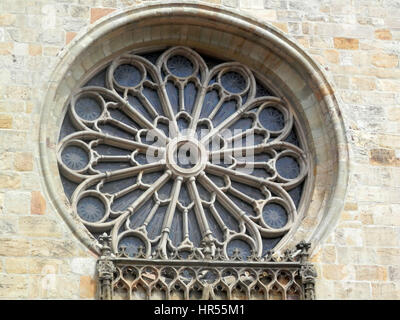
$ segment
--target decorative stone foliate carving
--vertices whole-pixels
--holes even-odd
[[[99,292],[98,295],[100,299],[107,300],[112,300],[112,291],[113,278],[114,274],[117,270],[112,259],[110,243],[112,238],[106,234],[103,234],[99,239],[101,246],[101,255],[97,262],[97,270],[99,286],[98,287]]]
[[[110,251],[121,258],[162,259],[178,258],[189,252],[192,260],[243,262],[273,259],[268,253],[296,223],[309,167],[303,132],[286,100],[276,96],[248,67],[236,62],[226,62],[202,56],[195,51],[185,47],[173,47],[159,52],[121,55],[99,70],[97,74],[73,95],[62,126],[58,148],[58,161],[63,184],[73,212],[95,238],[104,233],[108,235]],[[108,276],[108,259],[99,260],[101,275],[105,280]],[[296,279],[292,275],[293,288],[297,288]]]
[[[203,260],[196,254],[194,250],[190,250],[183,255],[177,251],[168,259],[159,254],[151,259],[142,258],[140,251],[136,257],[130,258],[121,253],[117,256],[113,256],[109,250],[105,251],[110,255],[99,258],[98,269],[99,275],[100,299],[200,299],[204,300],[227,299],[315,299],[315,293],[314,288],[316,273],[312,265],[305,261],[304,257],[307,253],[303,245],[302,249],[287,251],[281,256],[269,251],[263,258],[253,255],[243,262],[238,248],[235,253],[235,259],[226,260],[218,251],[211,260]],[[102,241],[109,241],[109,237],[101,237]],[[110,281],[110,274],[114,275]]]

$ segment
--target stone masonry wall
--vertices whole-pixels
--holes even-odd
[[[334,230],[324,242],[319,245],[312,258],[318,270],[317,295],[318,299],[400,299],[400,69],[399,65],[400,43],[400,0],[211,0],[206,2],[237,9],[275,26],[298,44],[322,66],[333,85],[341,106],[350,145],[350,175],[348,192],[341,218]],[[118,9],[147,2],[132,0],[1,0],[0,5],[0,299],[37,299],[53,298],[62,299],[93,299],[95,294],[94,269],[96,258],[72,233],[66,224],[45,197],[44,188],[39,169],[38,139],[40,110],[57,53],[89,25],[106,15]]]

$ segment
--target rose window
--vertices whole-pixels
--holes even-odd
[[[261,257],[276,246],[295,224],[298,219],[309,168],[302,131],[288,102],[267,86],[257,74],[238,62],[227,62],[206,56],[186,47],[173,47],[162,51],[123,54],[105,65],[72,96],[62,125],[58,147],[58,160],[63,186],[74,214],[94,237],[107,233],[111,238],[112,250],[116,253],[122,249],[132,258],[140,254],[149,259],[157,254],[164,258],[195,251],[199,256],[221,254],[227,259],[239,256],[244,260],[252,257]]]

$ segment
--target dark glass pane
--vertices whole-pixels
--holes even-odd
[[[256,79],[256,97],[271,96],[275,96],[272,92],[258,81]]]
[[[64,190],[69,200],[71,200],[72,195],[75,190],[78,186],[79,184],[73,182],[69,180],[63,176],[61,174],[61,179]]]
[[[297,177],[299,175],[300,171],[300,167],[296,159],[292,158],[294,157],[285,156],[280,158],[276,161],[276,168],[279,174],[284,178],[289,179],[293,179]]]
[[[130,95],[128,95],[128,101],[131,106],[148,120],[153,121],[153,118],[138,98]]]
[[[208,178],[217,186],[219,187],[223,187],[225,184],[224,179],[222,177],[211,174],[207,174]]]
[[[143,57],[150,61],[151,63],[156,64],[157,60],[159,57],[164,51],[165,50],[160,50],[162,51],[157,51],[148,53],[138,54],[138,55]]]
[[[161,231],[162,224],[166,213],[167,208],[167,204],[159,207],[148,225],[147,228],[148,235],[150,239],[153,239],[159,235],[160,235]]]
[[[294,127],[288,136],[285,140],[285,141],[295,145],[299,147],[300,146],[298,138],[296,132]]]
[[[124,138],[131,141],[134,140],[134,136],[121,128],[118,128],[112,125],[108,124],[103,124],[98,126],[100,130],[104,133],[108,134],[115,137]]]
[[[224,88],[228,91],[234,93],[239,93],[243,91],[246,87],[247,83],[243,76],[240,74],[236,72],[227,72],[222,75],[221,79],[221,83]]]
[[[207,191],[201,184],[197,183],[196,184],[199,195],[201,199],[208,202],[211,201],[211,196],[210,192]]]
[[[199,247],[201,242],[201,233],[197,218],[196,218],[194,210],[189,210],[188,213],[188,221],[189,237],[190,239],[196,247]]]
[[[179,77],[186,77],[190,76],[193,72],[194,71],[192,62],[190,60],[183,56],[179,55],[175,55],[175,56],[170,57],[167,62],[167,66],[171,73]]]
[[[238,120],[233,124],[229,127],[229,130],[236,130],[236,131],[231,133],[234,135],[237,133],[241,133],[239,132],[244,131],[251,128],[253,124],[253,119],[249,117],[244,116]]]
[[[101,113],[102,113],[102,109],[98,101],[92,98],[88,97],[82,97],[77,100],[75,104],[75,111],[78,115],[78,116],[84,120],[91,121],[93,121],[100,117]]]
[[[111,206],[111,210],[116,211],[123,211],[127,209],[143,192],[143,190],[137,189],[122,196],[114,200]]]
[[[181,187],[181,188],[178,200],[183,206],[187,207],[192,201],[187,188],[185,184],[184,183]]]
[[[144,87],[142,93],[143,91],[143,94],[148,100],[154,108],[157,111],[158,115],[164,115],[164,114],[160,101],[157,91],[155,89],[147,88],[149,87]]]
[[[287,214],[285,209],[280,205],[275,203],[269,203],[264,206],[262,215],[263,217],[264,222],[268,225],[273,228],[281,228],[285,226],[288,220]]]
[[[134,229],[138,228],[143,225],[144,222],[150,212],[153,208],[155,204],[154,200],[150,199],[137,210],[130,218],[130,228]]]
[[[206,55],[202,55],[203,58],[208,68],[211,69],[216,66],[227,61],[219,59],[218,58],[212,57]]]
[[[191,82],[185,86],[184,91],[185,110],[190,114],[192,113],[193,108],[195,100],[196,100],[197,90],[196,86]]]
[[[103,70],[99,72],[84,85],[84,87],[89,86],[94,86],[105,87],[106,85],[106,80],[105,82],[107,68],[104,68]]]
[[[227,211],[225,207],[220,204],[219,201],[215,201],[215,202],[214,206],[220,217],[224,222],[226,226],[230,229],[234,231],[239,232],[239,228],[237,220],[233,217],[231,213]]]
[[[235,196],[231,194],[227,194],[230,199],[236,204],[236,206],[246,213],[246,214],[251,216],[255,216],[255,213],[252,206],[246,202]]]
[[[210,228],[213,233],[213,235],[217,240],[222,241],[223,241],[224,238],[223,233],[216,220],[212,214],[209,208],[205,207],[204,208],[204,212],[208,223]]]
[[[212,90],[208,92],[207,92],[206,96],[205,96],[201,112],[201,118],[206,118],[212,111],[218,103],[220,99],[219,96],[218,92],[216,90]]]
[[[269,251],[273,249],[282,238],[283,237],[278,237],[276,238],[262,238],[263,248],[262,254],[263,256]]]
[[[304,185],[304,182],[298,186],[294,188],[288,192],[292,199],[296,207],[297,209],[299,204],[299,203],[301,199],[302,194]]]
[[[138,252],[138,248],[141,247],[145,247],[144,243],[140,238],[132,236],[129,236],[122,238],[118,245],[118,250],[121,251],[121,247],[125,247],[125,251],[128,255],[131,258],[136,256]]]
[[[177,124],[180,131],[183,132],[187,129],[188,129],[190,122],[189,124],[189,120],[184,117],[179,117],[177,120]]]
[[[170,180],[161,187],[158,192],[159,198],[162,200],[166,200],[170,198],[173,184],[173,182],[174,181]]]
[[[109,112],[112,118],[121,122],[136,129],[140,129],[140,126],[133,120],[126,115],[126,114],[119,110],[113,109],[109,109]]]
[[[254,187],[249,186],[235,181],[231,181],[232,187],[243,193],[251,198],[258,200],[260,199],[264,199],[265,197],[260,190]]]
[[[86,167],[86,166],[89,162],[89,157],[86,151],[83,149],[79,147],[75,146],[67,146],[63,151],[61,155],[61,158],[64,164],[69,168],[73,170],[80,170]]]
[[[174,246],[178,246],[183,240],[183,227],[182,229],[183,224],[183,220],[182,213],[176,209],[173,219],[171,227],[170,235],[169,236]]]
[[[216,114],[212,121],[215,128],[217,126],[225,120],[235,112],[237,108],[236,107],[236,101],[232,100],[230,101],[228,101],[224,102]]]
[[[276,108],[270,107],[266,107],[268,108],[263,109],[260,114],[259,116],[259,120],[262,126],[268,130],[274,131],[278,131],[283,129],[285,122],[283,114],[278,110]]]
[[[76,130],[72,123],[68,114],[66,114],[63,121],[61,128],[59,139],[60,142],[64,137],[65,137],[70,134],[75,132]]]
[[[156,180],[160,178],[163,173],[164,172],[152,172],[150,173],[146,173],[142,175],[142,179],[141,179],[143,183],[151,185],[151,184],[155,183]]]
[[[97,152],[101,155],[114,155],[112,156],[121,155],[130,155],[132,151],[128,150],[122,149],[115,147],[103,144],[101,144],[97,146],[92,149]]]
[[[120,191],[126,188],[136,184],[137,180],[136,177],[131,177],[123,179],[105,183],[104,184],[101,189],[102,192],[110,193],[112,194]]]
[[[179,109],[179,92],[177,87],[171,82],[167,82],[166,85],[166,89],[169,99],[171,106],[175,114],[177,114]]]
[[[138,85],[141,81],[142,79],[142,75],[140,71],[134,66],[129,64],[122,64],[117,67],[114,71],[114,77],[116,82],[120,85],[126,87],[134,87]]]
[[[233,257],[235,253],[242,257],[242,260],[247,260],[248,257],[251,256],[251,246],[246,242],[240,239],[235,239],[231,241],[230,241],[227,246],[227,253],[229,257]]]
[[[105,213],[105,207],[102,201],[96,197],[92,196],[87,196],[79,200],[79,201],[77,205],[77,212],[80,217],[84,220],[90,222],[96,222],[100,220],[104,217]]]

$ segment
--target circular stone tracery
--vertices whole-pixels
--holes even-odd
[[[290,108],[279,98],[271,95],[269,90],[247,67],[236,62],[216,63],[207,61],[196,52],[186,47],[173,47],[164,51],[141,54],[125,54],[115,59],[78,91],[72,101],[62,126],[58,148],[58,161],[64,188],[77,215],[94,236],[104,232],[111,234],[114,253],[129,243],[128,254],[133,256],[141,245],[147,258],[159,251],[166,258],[176,251],[183,252],[196,250],[201,254],[219,249],[227,259],[240,249],[243,260],[252,254],[260,257],[275,246],[292,227],[297,218],[298,206],[309,169],[308,160],[302,148],[304,144]]]

